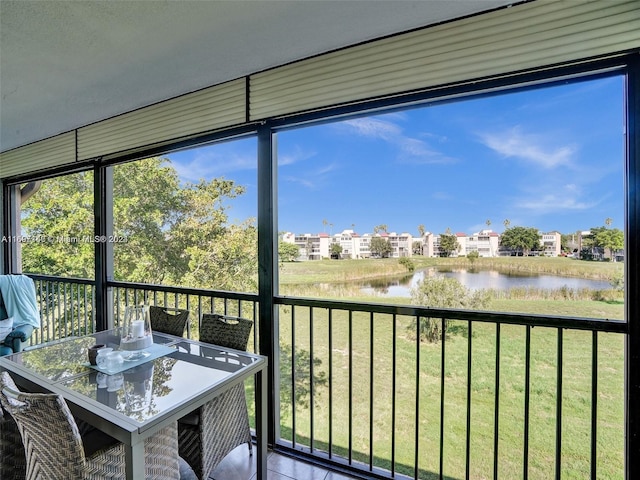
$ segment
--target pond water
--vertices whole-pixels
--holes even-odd
[[[585,288],[595,290],[612,289],[610,282],[579,278],[548,275],[522,274],[507,274],[491,270],[457,269],[442,269],[431,268],[420,270],[398,279],[390,280],[379,280],[363,283],[360,289],[366,294],[394,297],[410,297],[410,290],[426,277],[438,275],[457,279],[463,285],[472,290],[485,289],[505,290],[516,287],[527,287],[550,290],[565,287],[576,290]]]

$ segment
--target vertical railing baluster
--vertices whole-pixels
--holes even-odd
[[[397,358],[397,341],[396,337],[397,333],[397,318],[396,314],[393,314],[392,321],[393,321],[392,328],[392,395],[391,418],[391,476],[395,478],[395,472],[396,428],[395,430],[396,422],[396,404],[397,396],[396,392]]]
[[[296,370],[295,361],[296,352],[295,335],[295,306],[292,306],[291,311],[291,382],[291,395],[292,417],[292,445],[294,449],[296,446],[296,434],[297,436],[296,427],[296,395],[295,374]]]
[[[47,315],[47,319],[46,340],[43,337],[43,341],[49,341],[50,338],[55,328],[55,308],[52,304],[54,294],[51,287],[51,282],[47,281],[46,286],[46,299]]]
[[[333,310],[329,307],[328,312],[328,356],[329,360],[328,371],[328,396],[329,400],[328,411],[328,454],[329,458],[332,458],[333,442],[333,426],[332,422],[333,414],[333,346],[332,323],[332,314]]]
[[[467,367],[467,385],[466,416],[466,422],[465,465],[465,476],[466,480],[469,480],[470,476],[470,441],[471,419],[471,390],[472,380],[471,376],[472,370],[472,323],[469,319],[468,324]]]
[[[63,288],[63,302],[64,308],[63,306],[64,328],[64,334],[59,338],[67,337],[68,335],[68,329],[69,317],[67,305],[67,285],[68,284],[64,283],[62,284]]]
[[[369,470],[373,471],[374,445],[374,370],[374,313],[370,311],[370,336],[369,349],[370,353],[369,358]]]
[[[420,317],[416,317],[416,343],[415,384],[414,427],[414,479],[419,480],[419,432],[420,396],[420,346],[421,342],[420,327]]]
[[[41,317],[41,331],[45,329],[45,323],[49,323],[46,320],[47,319],[46,314],[46,310],[43,308],[46,304],[43,298],[44,295],[43,290],[43,281],[38,281],[37,285],[38,285],[40,311]],[[42,340],[42,333],[36,329],[36,340],[39,344]],[[42,318],[44,316],[45,322],[43,322]]]
[[[120,288],[116,288],[116,293],[115,295],[116,299],[116,303],[114,308],[115,312],[114,327],[116,324],[115,320],[120,317],[120,303],[121,305],[120,294],[121,290]]]
[[[254,326],[254,334],[253,338],[254,342],[254,353],[259,351],[258,344],[259,346],[259,325],[258,304],[255,300],[252,303],[253,316]]]
[[[310,353],[309,367],[310,373],[310,406],[309,410],[310,432],[310,452],[313,453],[314,449],[314,424],[315,418],[314,414],[315,398],[314,371],[314,361],[313,363],[314,355],[314,314],[313,307],[309,307],[309,331]]]
[[[198,328],[198,335],[200,331],[200,322],[202,315],[202,296],[198,294],[198,304],[196,316],[196,321]]]
[[[349,351],[348,368],[349,385],[348,400],[348,462],[350,466],[353,461],[353,385],[353,312],[349,309],[348,320],[348,347]]]
[[[61,307],[60,282],[56,282],[56,287],[57,309],[57,335],[54,335],[54,339],[56,338],[60,338],[61,334],[62,334],[61,325],[62,312]]]
[[[439,479],[443,480],[444,441],[444,410],[445,402],[444,404],[445,390],[445,362],[446,330],[446,319],[442,318],[441,356],[441,373],[440,396],[441,394],[440,403],[440,421],[439,444]]]
[[[592,480],[597,478],[597,414],[598,384],[598,332],[594,330],[592,333],[592,390],[591,419],[591,464],[590,466],[591,476]]]
[[[528,480],[529,447],[529,418],[530,396],[530,368],[531,346],[531,328],[528,324],[526,327],[525,348],[525,369],[524,414],[523,449],[523,480]]]
[[[81,325],[80,290],[82,286],[81,284],[73,284],[72,287],[72,294],[75,294],[75,300],[73,300],[73,309],[74,313],[73,317],[72,330],[75,334],[80,335],[86,333],[86,329],[83,333]]]
[[[498,460],[499,438],[499,416],[500,394],[500,344],[501,324],[496,322],[496,349],[495,372],[495,393],[494,416],[494,445],[493,474],[494,480],[498,480]]]
[[[561,480],[561,466],[562,444],[562,388],[563,356],[563,332],[562,328],[558,328],[557,353],[557,376],[556,409],[556,431],[555,476],[556,480]]]
[[[81,335],[87,333],[86,325],[83,329],[81,318],[80,307],[82,303],[80,299],[80,290],[84,287],[78,283],[75,287],[76,287],[76,307],[74,310],[78,312],[75,316],[78,326],[78,335]]]
[[[84,284],[83,293],[83,304],[84,320],[84,324],[85,330],[87,333],[91,332],[95,332],[94,331],[93,325],[89,326],[88,322],[88,318],[87,301],[88,303],[87,292],[88,286]]]
[[[186,298],[186,303],[185,307],[187,311],[191,312],[190,304],[191,306],[191,295],[187,295]],[[187,338],[191,338],[190,333],[190,326],[191,322],[188,318],[186,328],[186,332]]]

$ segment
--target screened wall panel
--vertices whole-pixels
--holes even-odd
[[[244,78],[182,96],[84,127],[78,130],[78,159],[83,160],[140,147],[237,124],[243,123],[246,118],[246,91]]]
[[[0,154],[0,178],[4,178],[33,172],[57,166],[73,163],[76,159],[75,148],[75,132],[70,132],[53,137],[13,150]]]
[[[533,2],[353,47],[250,76],[250,118],[254,120],[444,84],[459,82],[623,51],[640,47],[640,3],[633,0],[613,2],[569,2],[538,0]]]

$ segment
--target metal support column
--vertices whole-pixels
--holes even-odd
[[[278,252],[276,190],[277,167],[275,137],[268,124],[262,124],[258,130],[258,251],[259,273],[259,353],[268,357],[269,361],[268,372],[268,399],[267,404],[268,426],[268,433],[267,440],[270,445],[274,444],[279,434],[278,429],[279,423],[278,364],[277,359],[279,354],[278,337],[278,312],[274,302],[274,297],[278,291],[278,281],[277,258]]]
[[[625,316],[628,326],[625,354],[625,425],[626,429],[625,462],[625,479],[630,480],[640,478],[640,463],[637,458],[640,447],[640,307],[638,303],[640,296],[640,140],[640,59],[636,54],[629,66],[627,90],[627,187],[625,265],[626,269],[625,286]]]
[[[113,279],[113,243],[108,240],[113,231],[113,178],[112,167],[107,167],[96,165],[94,169],[94,219],[95,225],[94,229],[95,281],[96,296],[95,303],[95,317],[96,323],[95,327],[97,331],[108,329],[113,326],[113,305],[111,299],[111,290],[108,286],[108,281]]]

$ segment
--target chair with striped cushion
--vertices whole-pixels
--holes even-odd
[[[203,406],[194,413],[178,420],[179,449],[180,455],[193,469],[200,480],[206,478],[224,458],[229,453],[241,444],[248,443],[249,455],[252,455],[252,440],[249,423],[244,384],[236,385]],[[246,350],[253,322],[248,319],[211,314],[203,314],[200,329],[200,341],[238,350]]]
[[[19,391],[8,373],[3,371],[0,375],[0,401],[4,409],[12,416],[16,423],[21,436],[26,458],[26,479],[114,479],[125,478],[125,453],[123,444],[104,434],[105,438],[84,444],[76,423],[64,399],[58,394],[26,393]],[[180,478],[180,466],[178,454],[177,429],[175,424],[161,430],[145,440],[145,479],[167,480]],[[98,451],[93,450],[99,444]]]

